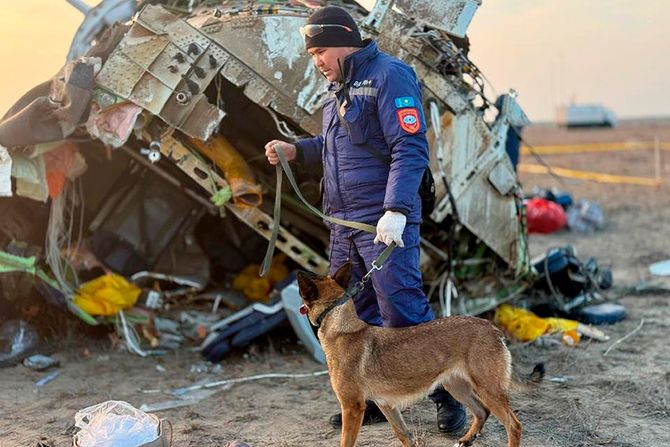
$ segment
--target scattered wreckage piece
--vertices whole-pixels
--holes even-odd
[[[140,106],[191,137],[206,140],[210,137],[225,114],[221,109],[209,103],[203,91],[217,74],[227,59],[227,53],[185,22],[162,8],[150,6],[145,7],[120,43],[112,52],[96,78],[97,85]]]

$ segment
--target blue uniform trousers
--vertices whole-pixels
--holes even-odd
[[[360,319],[371,325],[389,327],[402,327],[411,326],[430,321],[435,318],[422,288],[422,280],[419,264],[420,248],[419,224],[409,224],[405,229],[403,235],[404,248],[397,247],[384,264],[382,270],[374,272],[362,291],[354,299],[355,308]],[[344,228],[336,225],[331,231],[330,244],[330,275],[334,274],[348,259],[352,262],[352,273],[351,284],[360,280],[370,268],[372,263],[387,246],[382,243],[374,245],[374,234]],[[444,401],[446,392],[441,386],[429,396],[434,402]]]

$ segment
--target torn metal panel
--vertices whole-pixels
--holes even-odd
[[[208,102],[206,97],[202,95],[195,104],[191,113],[186,116],[179,126],[182,131],[188,135],[201,140],[206,140],[215,133],[218,124],[225,115],[222,110]]]
[[[117,22],[124,22],[130,19],[133,15],[137,4],[136,0],[108,0],[100,2],[97,6],[80,11],[86,14],[84,21],[79,27],[72,41],[67,57],[68,60],[74,60],[87,52],[91,47],[91,43],[96,40],[98,45],[100,43],[99,36],[104,27]]]
[[[139,65],[135,63],[117,47],[103,66],[101,71],[96,78],[97,84],[119,96],[125,99],[129,99],[135,86],[142,77],[145,70]]]
[[[520,120],[523,113],[515,102],[509,102],[499,116],[500,123],[492,127],[484,121],[483,113],[472,104],[483,93],[462,79],[464,71],[475,77],[479,71],[462,54],[462,50],[444,34],[437,31],[426,32],[416,23],[426,23],[457,35],[456,29],[464,31],[480,1],[427,2],[407,0],[395,3],[398,9],[385,11],[380,22],[375,25],[380,35],[375,36],[383,50],[402,59],[414,68],[424,87],[424,99],[437,105],[437,116],[430,112],[429,138],[431,161],[430,166],[436,181],[436,207],[430,217],[436,222],[441,222],[453,212],[442,176],[450,187],[457,209],[460,222],[520,274],[527,272],[524,231],[519,222],[517,197],[513,196],[518,187],[518,181],[504,150],[508,120]],[[454,26],[448,29],[435,24],[436,17],[443,18]],[[525,269],[519,267],[520,263],[526,265]]]
[[[167,123],[195,138],[208,139],[225,114],[215,106],[208,103],[203,92],[227,59],[225,51],[221,49],[208,49],[215,44],[178,17],[159,7],[149,5],[143,9],[134,25],[109,57],[97,79],[99,85],[121,97],[127,99],[159,116]]]
[[[129,96],[130,101],[156,115],[159,115],[170,98],[174,91],[168,86],[161,82],[150,73],[145,72],[135,86],[132,92]]]
[[[516,190],[518,183],[515,172],[513,170],[511,164],[502,162],[495,165],[488,176],[488,179],[494,187],[500,194],[505,196],[510,195]]]
[[[141,27],[136,26],[131,28],[127,35],[119,45],[118,49],[129,58],[143,69],[147,70],[155,60],[157,55],[161,53],[170,43],[169,37],[162,35],[156,35],[147,30],[145,30]]]
[[[449,198],[439,176],[444,173],[454,198],[461,223],[483,241],[511,266],[517,266],[520,261],[519,257],[525,257],[525,250],[520,249],[519,245],[525,238],[519,219],[517,198],[515,194],[518,189],[518,181],[510,162],[504,151],[504,135],[492,133],[479,116],[467,113],[453,116],[448,113],[442,117],[442,141],[446,150],[442,151],[444,157],[441,170],[435,166],[438,161],[436,156],[431,156],[431,165],[435,172],[440,173],[436,177],[436,189],[438,201],[435,209],[430,218],[439,222],[452,212]]]
[[[279,113],[289,117],[296,123],[305,123],[312,129],[320,129],[319,115],[321,102],[327,92],[327,82],[318,75],[310,58],[304,49],[304,42],[297,31],[305,22],[307,15],[305,9],[278,8],[273,12],[259,12],[252,16],[223,13],[217,9],[205,8],[188,21],[198,28],[230,53],[237,61],[226,66],[222,72],[223,76],[236,86],[251,85],[245,89],[245,93],[255,102],[264,106],[269,106]],[[239,38],[240,33],[244,33],[244,39]],[[318,115],[314,119],[310,115]]]
[[[427,0],[395,0],[394,6],[409,16],[416,18],[423,23],[459,37],[464,37],[468,27],[476,11],[481,4],[481,0],[443,0],[439,1]]]

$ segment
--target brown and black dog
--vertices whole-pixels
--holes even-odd
[[[490,413],[494,414],[506,428],[509,447],[519,447],[522,427],[510,406],[508,392],[511,382],[511,356],[505,344],[503,334],[490,322],[481,318],[459,316],[444,318],[407,328],[388,328],[371,326],[360,320],[357,316],[352,300],[333,306],[342,295],[349,282],[352,264],[346,263],[331,278],[299,272],[297,277],[300,293],[304,303],[302,310],[314,325],[320,324],[318,335],[325,354],[332,387],[340,403],[343,423],[340,446],[354,446],[360,429],[367,400],[375,401],[389,421],[394,432],[404,446],[413,446],[414,442],[399,410],[423,397],[440,384],[471,411],[474,417],[471,427],[458,442],[457,446],[468,446],[475,440]]]

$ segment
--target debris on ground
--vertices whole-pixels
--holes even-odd
[[[561,229],[565,226],[567,221],[565,212],[561,206],[551,201],[540,198],[533,198],[525,202],[526,208],[527,222],[529,234],[538,233],[545,234],[552,233]]]
[[[76,447],[171,447],[172,428],[155,416],[146,413],[135,408],[126,402],[120,401],[107,401],[82,409],[75,414],[75,425],[79,430],[74,436],[72,444]]]
[[[61,375],[61,371],[54,371],[48,374],[47,374],[35,382],[35,386],[39,388],[43,387],[54,380]]]
[[[0,367],[11,366],[19,362],[29,355],[37,346],[39,341],[37,332],[33,327],[26,322],[21,320],[10,320],[0,324]]]
[[[60,361],[52,357],[38,354],[25,358],[22,362],[24,366],[32,370],[38,371],[42,371],[50,368],[55,367],[60,365]]]
[[[567,213],[567,224],[570,230],[586,234],[591,233],[600,229],[601,229],[604,223],[604,218],[602,208],[597,204],[591,201],[583,199],[582,198],[568,208]]]
[[[574,346],[578,344],[582,336],[586,336],[599,341],[605,341],[610,338],[600,330],[588,326],[574,320],[559,318],[541,318],[527,310],[504,304],[496,309],[494,321],[510,335],[512,339],[522,342],[528,342],[533,341],[540,337],[548,335],[558,334],[563,343],[569,346]]]

